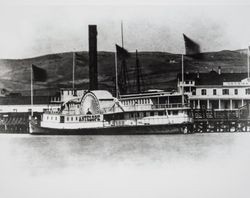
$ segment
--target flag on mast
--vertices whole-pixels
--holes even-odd
[[[87,66],[87,61],[83,54],[75,52],[75,62],[76,66],[78,66],[82,67]]]
[[[201,54],[200,47],[200,45],[188,37],[184,34],[183,34],[185,46],[185,54],[186,56],[190,56],[195,58],[199,58]]]
[[[184,52],[181,56],[181,66],[182,70],[181,72],[182,80],[181,78],[182,84],[181,90],[182,94],[182,105],[186,104],[185,103],[184,90],[184,72],[185,56],[187,56],[194,58],[199,59],[203,56],[202,55],[200,51],[200,45],[188,37],[184,34],[183,34],[185,46],[185,54],[184,56]]]
[[[32,64],[33,80],[34,81],[36,81],[45,82],[47,78],[47,74],[46,70],[43,69],[38,67],[33,64]]]
[[[124,59],[126,59],[130,57],[130,55],[128,51],[124,48],[116,44],[116,48],[117,58]]]

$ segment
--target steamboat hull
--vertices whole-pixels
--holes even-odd
[[[151,134],[180,134],[191,133],[192,131],[192,124],[190,123],[175,124],[161,125],[152,125],[130,126],[116,126],[99,128],[95,128],[73,129],[60,129],[48,128],[42,127],[37,124],[31,122],[30,125],[30,134],[45,135],[130,135]]]

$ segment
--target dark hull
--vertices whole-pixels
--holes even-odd
[[[57,135],[126,135],[147,134],[178,134],[191,133],[192,131],[192,124],[190,123],[181,124],[161,125],[153,125],[131,126],[119,126],[103,128],[80,129],[58,129],[44,128],[39,126],[39,125],[32,123],[30,123],[30,127],[32,128],[32,130],[30,129],[30,133],[33,134]]]

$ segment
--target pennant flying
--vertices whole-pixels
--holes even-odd
[[[47,77],[47,74],[46,70],[43,69],[36,66],[32,64],[33,79],[34,81],[38,81],[42,82],[46,81]]]
[[[192,40],[193,39],[188,38],[185,34],[183,34],[185,45],[185,49],[187,57],[188,56],[195,56],[201,54],[200,49],[200,45]]]
[[[75,53],[75,62],[76,66],[80,66],[83,67],[87,65],[86,62],[85,58],[84,58],[83,54],[77,53]]]
[[[130,55],[128,51],[124,48],[119,46],[119,45],[116,44],[116,47],[117,57],[121,59],[126,59],[130,57]]]

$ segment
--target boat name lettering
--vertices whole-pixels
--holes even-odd
[[[79,121],[84,121],[82,122],[91,121],[100,121],[100,115],[87,115],[85,116],[81,116],[79,119]]]

